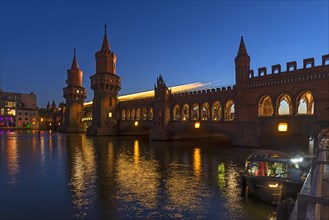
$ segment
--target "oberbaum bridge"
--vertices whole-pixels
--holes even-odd
[[[297,69],[296,61],[288,62],[284,71],[281,65],[273,65],[270,71],[263,67],[258,69],[257,73],[250,69],[250,57],[247,52],[242,36],[235,61],[235,85],[218,88],[196,90],[198,84],[190,84],[168,88],[163,77],[158,76],[154,90],[122,96],[117,96],[121,86],[121,78],[116,72],[116,65],[117,57],[111,49],[109,44],[105,26],[105,34],[100,51],[95,53],[96,65],[96,73],[90,77],[91,85],[94,95],[92,102],[85,102],[86,90],[82,85],[82,70],[79,69],[75,52],[71,69],[67,70],[67,86],[62,90],[66,103],[53,114],[53,122],[61,122],[58,131],[68,133],[86,132],[87,136],[148,135],[150,140],[170,140],[213,137],[230,142],[235,145],[262,147],[308,147],[309,143],[315,139],[320,130],[329,126],[329,54],[322,56],[322,65],[315,66],[314,58],[303,59],[303,69]]]

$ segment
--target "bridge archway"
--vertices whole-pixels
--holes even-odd
[[[292,115],[293,111],[293,107],[291,99],[291,97],[288,93],[284,93],[280,95],[277,100],[277,115]]]
[[[258,116],[272,116],[274,114],[274,110],[272,102],[272,100],[269,95],[266,95],[262,97],[261,98],[258,105]]]
[[[212,120],[215,121],[219,121],[221,118],[221,111],[222,111],[220,102],[219,101],[215,101],[212,106]]]
[[[198,109],[200,109],[198,104],[196,103],[195,102],[192,106],[191,110],[191,114],[192,118],[190,119],[195,120],[199,120],[200,116],[200,112],[199,114],[200,110]]]
[[[201,109],[201,120],[208,120],[210,117],[210,110],[208,102],[206,102],[202,104]]]
[[[173,120],[177,121],[180,120],[181,117],[180,112],[180,106],[177,104],[176,104],[173,109]]]
[[[226,102],[225,106],[224,117],[225,121],[233,121],[235,117],[235,105],[232,99],[230,99]]]
[[[189,113],[190,109],[188,104],[187,103],[183,105],[182,110],[182,120],[185,120],[183,121],[188,120],[189,120]]]
[[[297,97],[296,104],[297,114],[300,115],[313,115],[314,113],[314,101],[312,93],[309,91],[303,91],[305,92],[301,92]]]

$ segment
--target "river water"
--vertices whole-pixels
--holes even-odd
[[[1,155],[1,188],[0,219],[134,219],[138,218],[143,219],[276,219],[276,208],[253,198],[246,198],[241,195],[241,183],[240,174],[243,169],[245,159],[251,152],[250,148],[235,147],[213,140],[150,142],[147,138],[139,137],[89,137],[79,134],[63,134],[47,132],[10,132],[0,131]]]

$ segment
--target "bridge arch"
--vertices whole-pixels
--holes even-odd
[[[140,120],[141,118],[141,110],[142,109],[138,108],[136,110],[136,117],[135,115],[136,120]]]
[[[142,122],[143,121],[147,120],[147,111],[145,107],[143,107],[142,110],[141,115],[142,113],[141,118]]]
[[[131,113],[130,118],[131,120],[135,120],[135,116],[136,118],[135,113],[135,109],[133,109],[135,108],[131,109]]]
[[[210,109],[209,104],[210,103],[206,102],[202,104],[201,107],[201,120],[209,120],[210,116]]]
[[[221,105],[219,101],[215,101],[212,106],[212,110],[211,108],[212,114],[211,113],[212,117],[212,120],[215,121],[219,121],[221,118],[221,113],[222,109]]]
[[[307,90],[307,91],[300,92],[298,96],[297,95],[296,103],[297,115],[313,115],[314,113],[314,99],[311,91]]]
[[[198,103],[194,103],[193,105],[192,103],[191,114],[192,120],[199,120],[200,116],[200,108]]]
[[[182,114],[182,120],[186,121],[184,120],[189,120],[190,116],[189,111],[190,113],[190,108],[188,104],[186,103],[185,103],[182,108],[182,112],[181,110]]]
[[[265,95],[261,97],[258,103],[258,116],[273,116],[274,112],[274,108],[273,106],[271,97],[269,95]]]
[[[277,99],[276,104],[277,102],[277,110],[276,108],[277,115],[292,115],[293,113],[293,108],[291,96],[289,93],[285,92],[285,93],[280,94]]]
[[[172,113],[173,113],[173,120],[178,121],[181,119],[181,112],[180,107],[177,103],[176,105],[174,105]]]
[[[150,107],[148,113],[148,120],[153,120],[153,107]]]
[[[121,113],[121,120],[126,120],[126,112],[124,108]]]
[[[235,117],[235,104],[233,100],[232,99],[228,99],[230,100],[226,101],[224,109],[224,117],[225,121],[233,121]]]

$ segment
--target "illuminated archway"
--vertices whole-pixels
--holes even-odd
[[[274,108],[273,107],[271,98],[267,95],[268,96],[263,96],[260,100],[258,106],[258,116],[272,116],[274,112]]]
[[[216,101],[212,106],[212,119],[213,121],[217,121],[221,119],[221,106],[219,101]]]
[[[312,93],[309,91],[308,91],[300,94],[297,99],[297,114],[301,114],[312,115],[314,114],[314,101]]]
[[[126,111],[126,120],[130,120],[131,119],[130,116],[130,110],[128,108]]]
[[[189,105],[188,104],[184,104],[182,108],[182,120],[189,120]]]
[[[121,115],[121,120],[126,120],[126,114],[125,110],[122,110]]]
[[[135,109],[132,109],[131,112],[131,120],[135,120]]]
[[[200,116],[199,109],[199,105],[196,103],[195,102],[192,106],[191,111],[191,119],[194,120],[199,120]]]
[[[235,117],[235,106],[233,100],[228,100],[225,105],[225,110],[224,117],[225,121],[233,121]]]
[[[148,120],[153,120],[153,110],[152,106],[149,110],[148,115]]]
[[[293,107],[291,102],[291,98],[288,94],[284,94],[280,96],[279,97],[277,101],[277,111],[278,115],[291,115],[293,111]]]
[[[180,120],[180,106],[177,104],[176,104],[173,109],[173,120]]]
[[[142,110],[142,119],[143,121],[147,120],[147,111],[145,107],[143,107]]]
[[[210,117],[210,112],[209,105],[206,101],[203,105],[202,103],[201,110],[201,120],[208,120]]]
[[[137,108],[136,113],[136,120],[140,120],[141,118],[141,109],[139,108]]]

